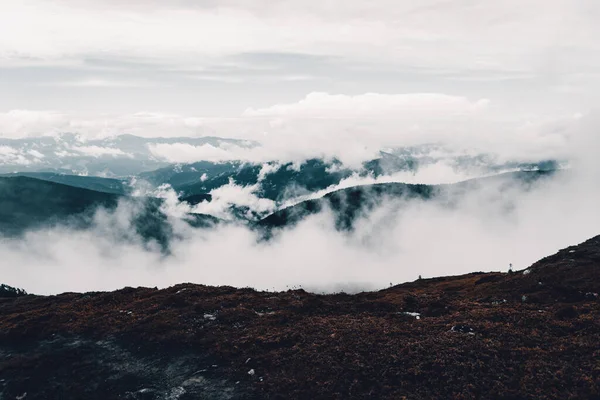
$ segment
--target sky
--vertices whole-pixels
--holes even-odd
[[[174,163],[198,160],[299,161],[313,156],[335,157],[350,166],[375,157],[381,149],[436,142],[475,150],[457,155],[490,152],[512,160],[567,159],[574,162],[573,174],[530,192],[517,190],[505,193],[496,188],[474,193],[453,211],[436,204],[409,204],[399,213],[387,204],[365,218],[352,235],[336,234],[325,212],[284,233],[272,243],[261,245],[249,230],[239,226],[224,226],[207,232],[189,231],[173,220],[182,237],[170,258],[135,243],[114,243],[105,227],[128,227],[135,211],[125,204],[116,214],[98,213],[96,227],[83,233],[59,227],[29,233],[24,239],[0,241],[5,282],[44,294],[70,290],[112,289],[128,285],[164,286],[185,281],[281,289],[300,283],[326,292],[346,287],[371,290],[411,279],[477,271],[504,270],[509,263],[523,269],[538,259],[597,234],[600,191],[597,182],[598,116],[596,110],[600,95],[600,3],[596,0],[251,0],[0,0],[0,139],[13,139],[71,132],[80,134],[82,141],[128,133],[146,137],[215,136],[254,140],[262,145],[253,148],[198,146],[180,143],[151,146],[152,155]],[[258,202],[252,191],[231,184],[219,189],[218,198]],[[424,171],[428,184],[449,180],[447,170]],[[9,155],[18,151],[7,145],[0,150]],[[78,147],[99,150],[79,142]]]
[[[592,0],[505,0],[501,1],[445,0],[299,0],[211,1],[21,0],[0,0],[0,137],[17,138],[75,132],[88,139],[128,133],[146,137],[215,136],[255,140],[265,145],[265,153],[290,160],[323,155],[343,159],[352,164],[366,160],[382,148],[433,142],[478,146],[480,151],[559,158],[569,138],[564,132],[575,119],[594,112],[600,91],[599,2]],[[206,155],[203,150],[175,147],[156,150],[163,159],[183,162]]]
[[[504,0],[500,2],[464,0],[380,0],[376,1],[340,0],[171,1],[61,0],[0,0],[0,113],[24,109],[32,112],[55,111],[75,119],[98,120],[141,113],[190,118],[215,118],[266,117],[265,110],[275,110],[279,105],[297,106],[315,93],[345,96],[360,96],[368,93],[406,96],[422,93],[461,97],[472,103],[487,101],[496,118],[529,120],[588,111],[595,104],[600,83],[600,51],[598,43],[600,4],[593,0]],[[24,135],[33,127],[25,127],[19,134]]]

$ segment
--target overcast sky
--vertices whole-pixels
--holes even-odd
[[[543,256],[596,234],[599,224],[598,156],[600,118],[594,114],[600,91],[600,0],[0,0],[0,138],[16,138],[76,131],[87,138],[129,133],[144,136],[213,135],[261,140],[263,147],[195,146],[179,142],[148,147],[153,155],[172,162],[231,159],[300,161],[313,156],[332,156],[355,166],[378,155],[381,148],[426,142],[451,142],[522,159],[569,156],[579,161],[576,179],[554,181],[537,191],[481,190],[453,209],[433,203],[412,205],[399,214],[377,211],[362,220],[355,235],[337,235],[322,214],[268,244],[257,245],[253,232],[230,224],[209,232],[184,230],[169,259],[131,243],[114,242],[120,229],[130,232],[135,208],[126,204],[114,214],[98,213],[93,230],[84,232],[56,228],[27,235],[23,240],[0,241],[6,283],[44,293],[88,289],[110,289],[129,284],[164,285],[184,281],[284,289],[288,283],[328,287],[342,283],[363,284],[362,288],[383,287],[393,282],[472,271],[505,269],[509,262],[521,269]],[[418,181],[431,183],[456,179],[455,171],[436,165],[434,171],[422,171]],[[212,195],[229,198],[245,196],[257,202],[252,189],[229,184]],[[36,154],[16,146],[2,145],[5,158]],[[118,155],[114,148],[77,145],[78,151]]]
[[[533,123],[584,113],[595,107],[600,86],[600,3],[596,0],[512,0],[490,1],[458,0],[279,0],[183,0],[169,1],[147,0],[0,0],[0,135],[7,136],[30,135],[64,127],[66,121],[80,120],[67,126],[76,130],[106,122],[108,118],[130,118],[116,129],[142,134],[146,128],[134,129],[138,121],[183,119],[182,126],[201,126],[196,118],[213,117],[268,119],[285,117],[333,119],[354,118],[396,118],[398,113],[412,116],[415,108],[422,119],[447,121],[448,114],[470,115],[485,108],[488,120]],[[179,126],[166,125],[163,135],[190,134]]]

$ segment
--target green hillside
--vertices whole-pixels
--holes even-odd
[[[317,214],[327,208],[333,212],[336,228],[342,230],[352,229],[354,223],[359,216],[366,214],[381,204],[385,199],[398,200],[428,200],[435,199],[442,200],[448,205],[458,201],[463,196],[482,187],[495,185],[498,190],[502,191],[516,185],[525,190],[529,190],[533,185],[542,180],[553,175],[556,171],[520,171],[484,178],[480,178],[449,185],[435,185],[392,183],[384,183],[351,187],[331,192],[320,198],[307,200],[279,210],[259,221],[255,226],[269,230],[295,225],[309,215]]]
[[[123,195],[129,193],[130,189],[126,179],[118,179],[90,176],[85,176],[48,172],[22,172],[18,173],[3,175],[6,177],[21,176],[33,178],[67,185],[96,191]]]
[[[30,230],[59,225],[77,229],[90,228],[93,224],[93,217],[96,210],[101,207],[113,211],[120,201],[129,201],[140,207],[133,220],[134,231],[146,241],[156,241],[166,250],[173,234],[171,225],[160,208],[163,200],[155,198],[136,198],[110,193],[96,191],[33,178],[21,176],[0,177],[0,236],[19,236]],[[186,220],[192,227],[208,227],[219,221],[214,217],[198,214],[190,214]],[[124,234],[130,235],[132,231]]]

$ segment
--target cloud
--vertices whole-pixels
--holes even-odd
[[[2,163],[9,164],[24,165],[28,165],[32,162],[24,156],[20,151],[9,146],[0,145],[0,162]]]
[[[73,153],[68,151],[64,151],[57,151],[54,153],[57,157],[61,158],[66,157],[77,157],[78,155],[77,153]]]
[[[334,95],[327,93],[316,92],[307,94],[306,98],[296,103],[277,105],[262,109],[247,109],[242,116],[251,117],[306,118],[347,119],[376,118],[418,120],[419,118],[428,117],[442,118],[450,116],[468,116],[484,110],[490,100],[480,99],[472,102],[463,97],[434,93],[387,94],[371,93],[353,96],[343,95]]]
[[[368,5],[359,0],[329,2],[289,0],[276,5],[268,0],[212,2],[140,2],[121,4],[111,0],[55,1],[27,0],[17,2],[6,0],[0,2],[0,63],[4,90],[20,94],[0,102],[0,108],[23,107],[118,113],[131,113],[138,109],[155,110],[184,115],[202,110],[203,116],[237,116],[244,110],[253,114],[293,113],[297,119],[302,115],[318,116],[318,108],[304,108],[306,101],[296,106],[293,99],[312,93],[310,101],[316,101],[316,94],[327,92],[351,98],[372,92],[381,97],[428,93],[466,98],[471,102],[489,98],[490,109],[501,110],[502,118],[535,118],[584,111],[598,102],[600,51],[592,38],[598,36],[597,19],[600,7],[589,1],[548,0],[542,8],[536,0],[476,4],[468,1],[445,2],[426,0],[421,2],[380,0]],[[212,127],[175,126],[180,135],[207,134]],[[130,125],[130,121],[118,121],[136,134],[157,130],[158,126]],[[109,124],[103,134],[112,134],[120,128]],[[364,115],[361,108],[350,106],[359,116]],[[97,124],[95,116],[82,123]],[[340,118],[358,118],[338,112]],[[323,113],[336,110],[322,108]]]
[[[234,215],[232,215],[232,207],[243,208],[249,210],[244,214],[250,219],[254,219],[256,215],[263,215],[272,212],[276,209],[276,203],[271,200],[259,197],[256,193],[260,188],[259,184],[244,186],[240,186],[230,179],[229,183],[220,187],[210,191],[211,201],[203,201],[192,208],[192,212],[211,215],[222,219],[229,220],[234,219]]]
[[[236,83],[241,83],[247,80],[246,78],[237,76],[223,75],[205,74],[203,75],[198,75],[194,76],[194,80],[195,79],[203,81],[207,81],[227,83],[235,84]]]
[[[461,124],[471,119],[485,119],[488,100],[480,99],[472,101],[463,97],[429,93],[399,94],[390,95],[373,93],[351,96],[316,92],[308,95],[298,102],[271,106],[267,108],[246,110],[240,118],[223,121],[204,120],[205,126],[213,126],[215,131],[222,129],[235,137],[235,128],[243,126],[246,131],[243,136],[260,142],[262,146],[257,148],[200,146],[179,143],[152,145],[152,153],[171,162],[190,162],[202,160],[218,161],[241,160],[260,163],[272,160],[289,161],[300,161],[314,157],[337,158],[351,166],[378,156],[378,151],[385,147],[401,146],[438,140],[447,137],[449,124],[459,125],[450,133],[457,134]],[[475,133],[463,130],[462,135],[472,135]]]
[[[326,212],[309,218],[293,229],[285,230],[271,242],[259,242],[252,231],[242,226],[226,225],[207,230],[195,230],[174,224],[177,235],[172,244],[172,254],[166,257],[158,251],[141,245],[133,238],[121,241],[118,232],[130,232],[131,207],[124,205],[113,214],[101,213],[94,228],[84,231],[73,231],[63,228],[30,232],[23,240],[4,239],[0,241],[0,252],[4,261],[0,267],[3,278],[7,283],[38,293],[56,293],[64,291],[106,290],[138,285],[163,287],[183,282],[283,290],[288,286],[300,285],[314,291],[365,290],[387,287],[390,282],[397,283],[414,280],[420,275],[430,277],[480,271],[506,271],[510,262],[518,269],[525,268],[538,259],[566,246],[577,243],[597,234],[600,216],[595,212],[600,195],[599,184],[589,185],[577,175],[564,174],[528,192],[515,184],[501,191],[494,185],[475,190],[453,208],[440,203],[390,199],[357,222],[357,229],[350,234],[334,231],[330,215]],[[240,188],[227,188],[239,194]],[[556,212],[568,208],[570,213]]]
[[[268,154],[279,154],[285,159],[295,161],[309,154],[315,157],[335,157],[350,165],[356,165],[361,162],[375,157],[381,149],[433,143],[440,143],[452,152],[490,153],[505,159],[526,159],[560,158],[564,156],[563,150],[572,133],[571,127],[576,124],[581,114],[559,114],[552,117],[514,117],[508,118],[487,99],[468,99],[464,97],[432,93],[383,94],[371,93],[360,95],[337,95],[319,92],[310,94],[298,102],[274,105],[266,108],[246,110],[243,115],[251,121],[255,118],[269,120],[269,126],[265,128],[263,137],[259,139],[268,150]]]
[[[65,87],[95,88],[140,88],[156,86],[160,86],[159,84],[147,81],[103,79],[93,78],[88,79],[68,81],[64,81],[48,83],[47,85]]]
[[[275,74],[271,71],[267,71],[270,73],[252,74],[206,74],[194,75],[193,79],[204,81],[219,82],[233,84],[237,84],[249,82],[262,83],[267,83],[294,82],[313,81],[322,78],[306,74],[284,75],[279,75]]]
[[[114,288],[129,284],[166,285],[186,280],[267,288],[301,283],[333,290],[337,285],[358,284],[366,289],[412,278],[505,267],[508,262],[523,266],[548,253],[598,233],[598,118],[587,110],[598,102],[600,51],[598,46],[600,3],[591,1],[547,0],[506,0],[494,2],[381,0],[373,2],[353,0],[220,1],[96,0],[0,0],[0,65],[5,107],[35,107],[0,112],[0,139],[79,133],[80,141],[55,151],[56,156],[127,157],[131,154],[117,148],[85,144],[86,140],[128,133],[146,137],[219,136],[259,141],[261,146],[160,143],[148,147],[155,158],[175,163],[200,161],[301,162],[311,157],[336,158],[351,167],[378,156],[380,150],[429,143],[439,144],[422,156],[440,159],[413,174],[404,172],[377,178],[353,176],[316,195],[352,185],[394,181],[421,183],[453,182],[483,174],[482,170],[456,168],[451,159],[489,152],[499,163],[509,160],[567,159],[573,164],[573,174],[532,191],[491,189],[475,192],[454,210],[437,204],[389,202],[363,219],[354,234],[335,233],[327,213],[311,218],[270,243],[257,244],[255,235],[244,227],[230,225],[207,231],[191,231],[177,222],[187,210],[166,187],[159,189],[179,237],[169,258],[134,241],[118,242],[116,232],[129,232],[135,207],[124,204],[114,213],[98,213],[95,227],[81,233],[62,228],[31,233],[23,240],[0,239],[1,275],[15,284],[37,292]],[[272,211],[274,204],[257,196],[259,185],[242,187],[232,182],[212,192],[213,202],[199,204],[195,210],[230,218],[232,205],[261,213]],[[1,141],[0,164],[21,167],[49,161],[51,154]],[[206,117],[212,105],[227,109],[218,119]],[[131,103],[143,110],[164,110],[131,113]],[[265,163],[260,175],[264,177],[271,167]]]
[[[82,139],[104,137],[125,133],[135,134],[147,137],[166,136],[199,136],[206,134],[250,139],[261,143],[261,148],[223,144],[216,146],[209,144],[198,146],[185,143],[163,143],[151,145],[149,149],[155,156],[170,162],[220,161],[239,160],[261,163],[272,160],[299,161],[314,157],[338,158],[352,165],[376,157],[380,148],[426,142],[450,136],[446,133],[448,124],[454,123],[453,133],[456,137],[461,129],[460,124],[472,119],[485,119],[487,106],[485,99],[471,101],[463,97],[440,94],[368,94],[351,96],[313,93],[296,103],[283,104],[261,109],[249,109],[237,118],[201,118],[174,114],[142,112],[128,115],[72,116],[64,114],[41,112],[7,112],[4,119],[0,118],[0,128],[14,136],[30,136],[35,133],[55,134],[64,128],[80,133]],[[461,131],[470,139],[474,132]]]
[[[31,136],[39,136],[51,133],[56,133],[62,131],[69,130],[70,126],[70,122],[67,115],[54,111],[17,110],[12,110],[4,113],[0,112],[0,137],[12,137],[17,138]]]
[[[209,144],[205,144],[198,146],[192,145],[188,143],[159,143],[157,144],[149,144],[148,147],[151,153],[156,156],[173,163],[191,163],[199,161],[209,161],[216,162],[244,159],[248,158],[243,154],[249,149],[239,146],[227,146],[226,148],[218,147]]]
[[[281,208],[288,207],[307,200],[320,198],[328,194],[339,190],[358,186],[391,183],[396,182],[410,184],[425,184],[432,185],[451,184],[477,178],[481,178],[507,172],[514,172],[514,170],[505,170],[492,174],[474,165],[470,165],[462,170],[457,169],[452,163],[447,160],[443,160],[420,167],[414,171],[403,171],[391,173],[375,177],[370,175],[366,176],[361,176],[356,173],[340,181],[339,183],[318,191],[304,195],[294,197],[284,202]]]
[[[581,113],[556,114],[551,117],[528,116],[507,118],[487,99],[457,96],[439,93],[406,93],[392,94],[372,93],[349,95],[314,92],[296,102],[277,104],[263,108],[249,108],[237,118],[207,118],[166,113],[144,112],[122,115],[102,115],[72,116],[55,112],[11,111],[0,115],[0,131],[9,137],[24,137],[43,134],[54,135],[61,131],[78,132],[82,140],[93,138],[104,138],[126,133],[147,137],[218,136],[258,142],[261,146],[249,146],[228,143],[196,145],[180,142],[151,144],[148,149],[156,158],[174,163],[189,163],[203,160],[216,162],[238,160],[261,164],[269,161],[300,162],[312,158],[338,159],[348,166],[358,166],[363,162],[378,157],[380,150],[439,142],[451,153],[490,153],[506,160],[535,160],[565,157],[564,149],[573,135],[573,127],[581,117]]]
[[[119,149],[115,148],[95,146],[94,144],[90,146],[76,146],[69,148],[73,151],[86,155],[95,157],[108,156],[114,156],[112,157],[121,156],[125,156],[132,157],[132,155],[126,153]]]
[[[518,270],[559,249],[597,235],[600,222],[597,206],[600,196],[598,159],[595,154],[598,120],[592,116],[579,119],[566,149],[577,166],[540,183],[530,190],[513,181],[490,180],[450,205],[444,202],[388,199],[372,212],[362,216],[357,222],[355,231],[342,233],[335,230],[328,211],[312,216],[293,228],[286,229],[269,242],[259,241],[253,231],[243,226],[229,224],[206,230],[194,230],[178,222],[191,207],[178,203],[176,194],[164,186],[159,193],[166,201],[164,209],[175,232],[170,255],[166,256],[151,246],[143,246],[130,225],[137,208],[124,202],[114,213],[99,211],[92,229],[75,231],[62,227],[30,232],[22,239],[0,238],[0,273],[6,283],[39,293],[58,293],[64,291],[106,290],[138,285],[163,287],[182,282],[284,290],[288,286],[301,285],[314,291],[333,291],[342,289],[367,290],[416,279],[419,275],[430,277],[479,271],[506,270],[510,262]],[[226,213],[231,205],[244,205],[268,211],[272,205],[255,196],[256,187],[241,187],[231,182],[212,192],[215,204],[201,203],[195,211]],[[341,185],[358,183],[355,176]]]
[[[323,3],[316,0],[292,0],[276,5],[266,0],[249,3],[237,1],[198,4],[183,2],[165,4],[138,2],[126,5],[112,1],[52,1],[31,0],[16,2],[0,1],[0,33],[4,39],[0,48],[0,54],[6,60],[78,60],[103,57],[125,57],[179,64],[199,63],[207,57],[256,52],[293,52],[341,57],[422,67],[511,71],[549,70],[544,60],[567,49],[584,50],[575,52],[569,63],[581,66],[597,65],[598,59],[593,39],[597,32],[596,18],[600,11],[594,3],[575,3],[562,0],[546,1],[542,9],[536,1],[521,2],[509,0],[498,3],[473,4],[468,2],[441,3],[435,0],[427,0],[422,2],[381,0],[368,5],[356,0]],[[554,71],[562,70],[560,63],[554,63]]]
[[[98,113],[94,114],[72,114],[55,111],[33,110],[11,110],[6,112],[0,112],[0,137],[7,138],[17,138],[47,136],[56,136],[68,132],[76,132],[82,140],[109,137],[125,133],[133,134],[144,137],[202,136],[202,129],[208,122],[219,123],[221,119],[194,117],[184,116],[176,114],[149,112],[139,112],[131,114],[118,115]],[[227,121],[223,121],[223,125],[227,126]]]
[[[31,149],[27,151],[27,155],[28,154],[38,159],[44,158],[45,156],[37,150]]]

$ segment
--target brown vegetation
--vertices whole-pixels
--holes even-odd
[[[27,296],[0,300],[0,394],[0,398],[14,398],[28,392],[27,398],[207,398],[324,399],[373,398],[443,399],[600,398],[600,236],[579,245],[567,248],[534,264],[526,272],[474,274],[414,281],[374,293],[319,295],[297,290],[275,293],[241,289],[184,284],[166,289],[128,288],[108,293],[68,293],[51,297]],[[179,375],[149,369],[148,364],[163,370],[175,359],[182,360]],[[117,348],[110,354],[106,342]]]

